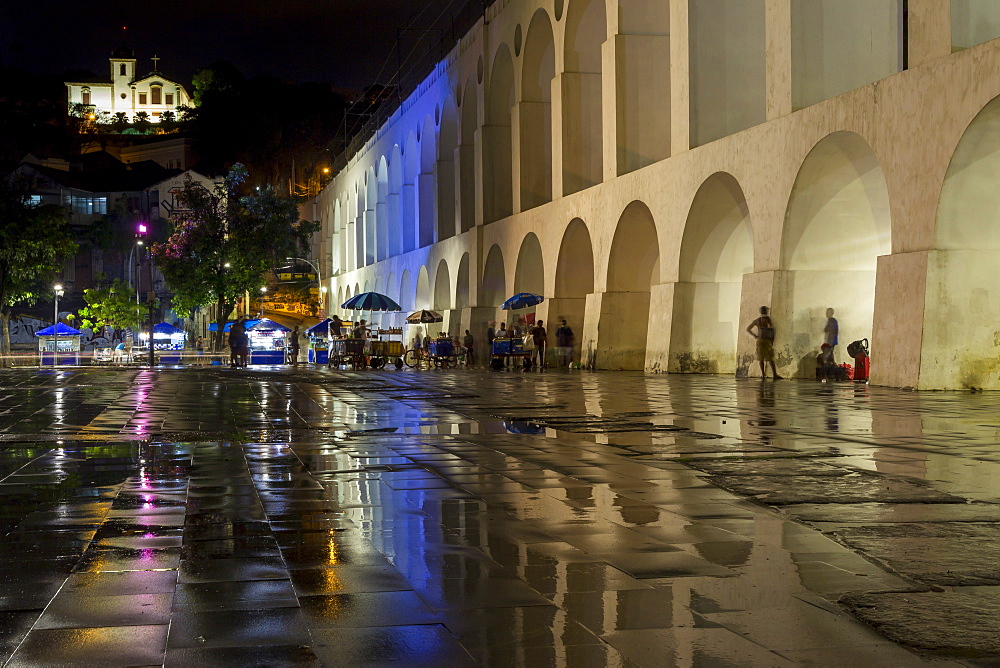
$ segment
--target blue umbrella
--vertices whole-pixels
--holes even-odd
[[[514,295],[505,301],[500,307],[504,310],[515,310],[536,305],[544,301],[544,297],[537,294],[523,292]]]
[[[177,328],[165,322],[157,323],[153,328],[154,334],[158,334],[171,335],[183,333],[183,330]]]
[[[375,292],[364,292],[356,295],[344,302],[341,307],[345,309],[349,309],[366,311],[400,311],[401,307],[393,300],[388,296]]]

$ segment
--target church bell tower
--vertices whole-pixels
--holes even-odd
[[[112,87],[112,106],[114,110],[125,110],[130,112],[134,106],[134,102],[131,98],[132,94],[131,82],[136,78],[136,62],[134,51],[123,42],[111,54],[110,63]]]

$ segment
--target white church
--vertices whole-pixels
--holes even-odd
[[[123,111],[131,122],[139,111],[146,111],[150,121],[156,123],[160,121],[163,112],[170,111],[176,114],[179,107],[190,104],[190,97],[182,84],[165,77],[157,69],[158,57],[153,57],[153,71],[141,76],[137,72],[137,63],[134,52],[124,42],[113,51],[110,58],[110,80],[66,82],[70,109],[77,104],[93,107],[95,114],[111,116]]]

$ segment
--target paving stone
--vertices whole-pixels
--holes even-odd
[[[838,540],[887,565],[900,574],[922,583],[946,586],[981,585],[1000,585],[1000,524],[963,523],[950,523],[883,525],[846,528],[832,533]]]

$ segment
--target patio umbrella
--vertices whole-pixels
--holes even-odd
[[[514,295],[505,301],[500,307],[504,310],[515,310],[536,305],[544,301],[544,297],[538,294],[522,292]]]
[[[342,304],[342,308],[346,309],[376,311],[398,311],[402,310],[400,306],[388,296],[375,292],[364,292],[353,296]]]
[[[406,318],[406,322],[412,324],[421,324],[443,322],[443,316],[436,312],[428,310],[421,310],[410,314]]]

